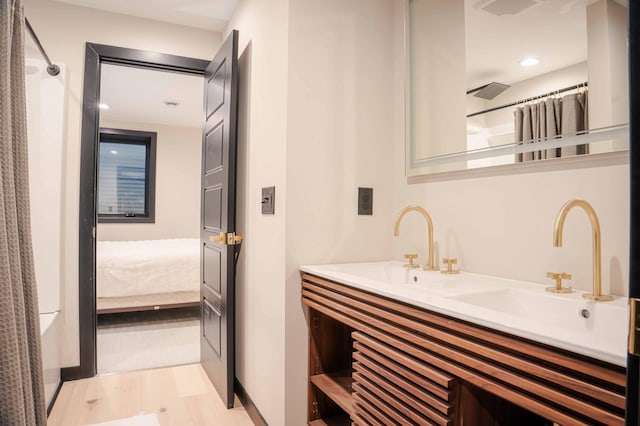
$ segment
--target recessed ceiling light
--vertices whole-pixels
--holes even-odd
[[[167,100],[163,100],[163,102],[167,107],[174,108],[178,107],[180,105],[180,101],[172,99],[165,99]]]
[[[118,153],[118,151],[116,150],[110,150],[110,153],[114,155],[117,155]]]
[[[520,61],[520,65],[524,67],[527,67],[536,65],[540,62],[538,58],[530,57]]]
[[[110,108],[110,106],[106,104],[102,103],[100,103],[99,106],[99,108],[105,110]]]

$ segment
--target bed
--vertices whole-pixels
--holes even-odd
[[[195,306],[199,305],[199,283],[200,279],[199,268],[200,260],[199,239],[165,239],[161,240],[126,241],[98,241],[96,252],[96,310],[98,314],[140,311]]]

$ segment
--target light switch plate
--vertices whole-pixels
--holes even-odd
[[[373,215],[373,188],[368,188],[358,187],[358,215]]]
[[[275,186],[270,187],[263,187],[262,190],[262,214],[275,214]]]

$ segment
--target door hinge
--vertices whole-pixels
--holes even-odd
[[[629,298],[629,306],[630,310],[629,317],[629,328],[628,351],[631,355],[640,356],[640,299],[636,298]]]
[[[218,243],[224,245],[236,245],[241,243],[244,237],[236,235],[234,232],[227,233],[223,232],[218,235],[209,237],[209,241]]]

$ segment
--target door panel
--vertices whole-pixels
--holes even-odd
[[[208,80],[206,90],[209,95],[207,98],[207,119],[224,104],[224,99],[226,79],[226,58],[222,58],[223,63],[217,64],[218,67],[210,80]]]
[[[204,245],[203,270],[203,284],[210,288],[213,291],[220,294],[221,290],[220,270],[221,262],[221,255],[219,251],[208,245]]]
[[[220,356],[221,340],[221,312],[210,304],[208,300],[204,297],[203,302],[202,316],[203,314],[203,336],[207,341],[207,342],[214,351],[217,356]]]
[[[223,204],[223,187],[217,187],[219,188],[206,189],[204,195],[204,209],[203,213],[204,219],[204,227],[212,231],[220,231],[222,224],[222,213],[221,209]]]
[[[201,364],[223,401],[230,409],[233,405],[234,397],[235,356],[234,347],[235,245],[227,245],[226,234],[235,233],[235,202],[237,79],[237,31],[233,31],[206,70],[204,88],[205,92],[202,154],[201,223],[201,290],[202,310],[201,333]]]
[[[215,169],[223,166],[222,162],[223,160],[222,156],[223,148],[223,130],[224,126],[221,125],[207,135],[205,153],[205,169],[208,173]]]

